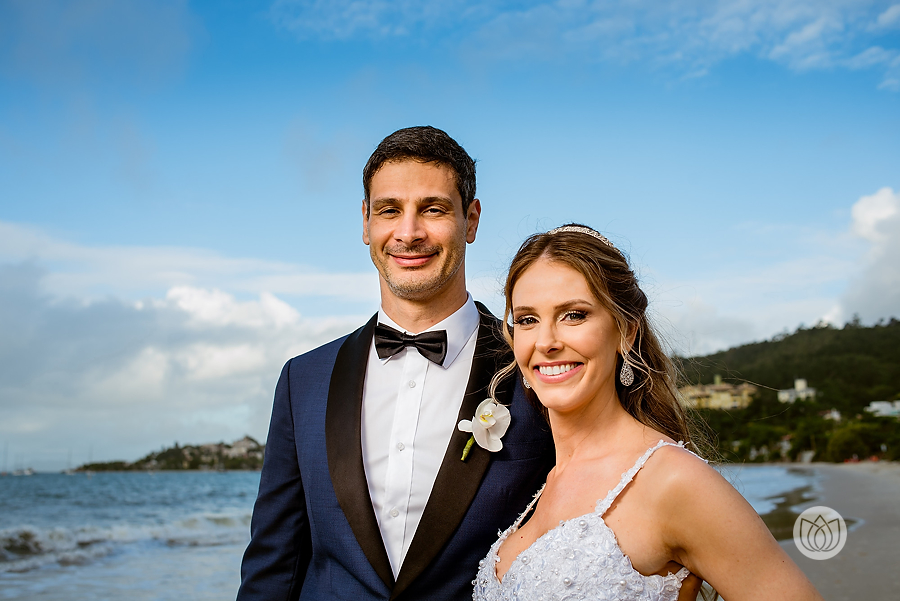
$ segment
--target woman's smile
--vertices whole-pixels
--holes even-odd
[[[546,383],[555,383],[563,381],[573,376],[581,370],[584,364],[579,362],[567,362],[563,363],[556,362],[552,363],[542,363],[535,366],[534,371],[537,378]]]

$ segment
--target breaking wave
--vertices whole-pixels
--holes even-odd
[[[135,526],[129,525],[98,527],[93,526],[41,528],[26,525],[16,528],[0,529],[0,573],[11,572],[25,572],[53,563],[64,565],[82,565],[132,546],[145,545],[188,546],[209,546],[239,544],[249,540],[250,513],[236,515],[216,514],[205,514],[193,516],[168,524]]]

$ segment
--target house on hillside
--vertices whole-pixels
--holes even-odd
[[[703,384],[684,386],[678,390],[686,407],[697,409],[734,409],[747,407],[758,389],[749,383],[742,383],[738,385],[723,383],[720,375],[715,375],[713,384]]]
[[[777,393],[778,400],[782,403],[793,403],[797,400],[815,399],[816,395],[816,389],[808,387],[806,379],[795,379],[794,388],[779,390]]]
[[[225,456],[232,458],[240,458],[253,457],[262,458],[262,452],[260,444],[252,438],[245,436],[245,437],[233,443],[230,448],[225,451]]]
[[[873,401],[866,407],[866,411],[880,417],[900,417],[900,400],[896,400],[894,401]]]

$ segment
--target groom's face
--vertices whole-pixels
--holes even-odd
[[[364,222],[363,241],[369,246],[372,259],[381,276],[383,294],[390,294],[406,300],[427,301],[443,293],[465,291],[464,259],[466,243],[474,242],[480,214],[480,203],[476,198],[464,213],[453,170],[446,166],[409,160],[385,163],[372,177],[369,189],[369,206],[364,202],[362,207]]]

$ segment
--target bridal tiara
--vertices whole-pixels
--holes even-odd
[[[551,235],[566,232],[575,232],[589,235],[595,238],[611,248],[621,255],[621,252],[604,236],[591,228],[585,226],[571,225],[564,226],[558,227],[547,232],[547,235]]]

